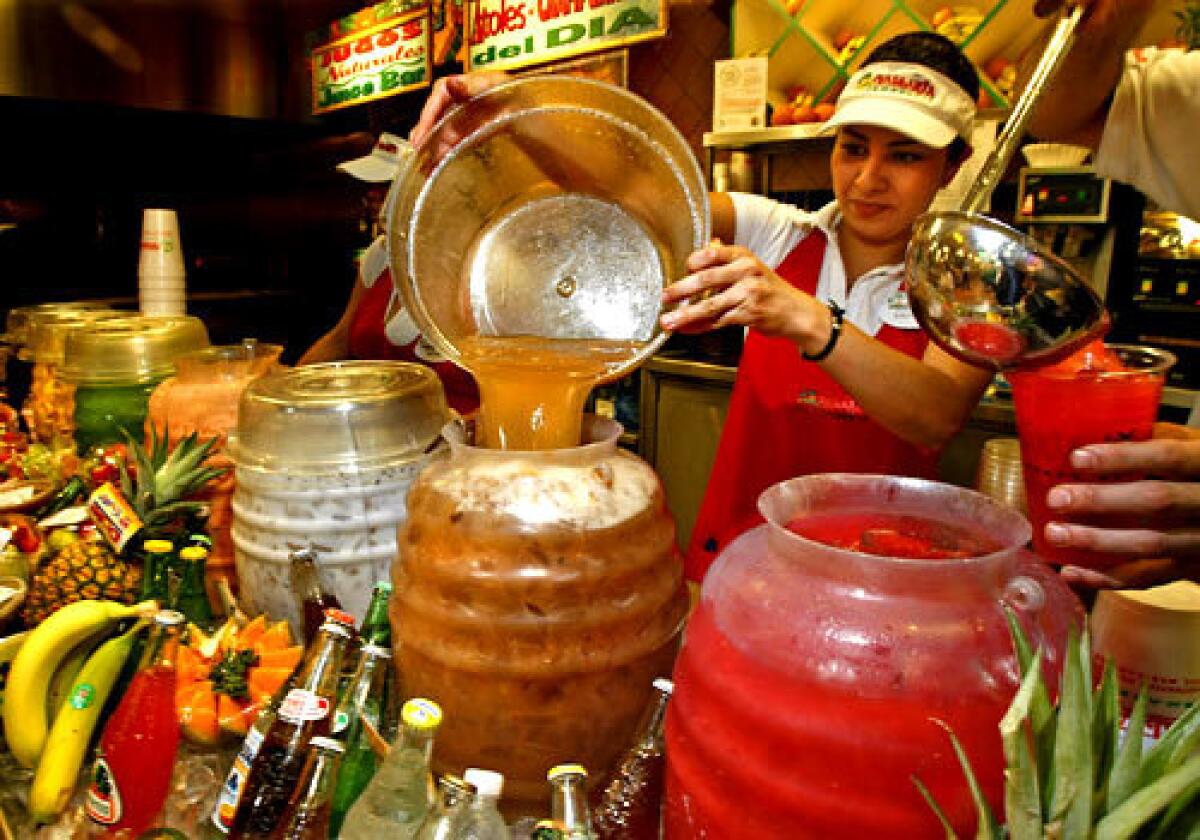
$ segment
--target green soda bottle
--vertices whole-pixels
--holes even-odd
[[[388,608],[393,586],[387,581],[379,581],[375,585],[369,606],[359,631],[359,637],[361,645],[372,644],[387,648],[391,648],[391,629]]]
[[[346,748],[333,792],[330,822],[330,836],[337,837],[349,810],[375,774],[379,762],[364,725],[364,721],[374,727],[377,732],[389,736],[396,724],[393,706],[395,696],[391,649],[368,642],[361,649],[356,667],[335,711],[331,734],[343,741]]]
[[[205,569],[208,553],[205,548],[193,545],[183,548],[178,555],[181,572],[181,579],[176,608],[186,616],[189,621],[202,628],[208,629],[213,623],[214,617],[205,586]]]

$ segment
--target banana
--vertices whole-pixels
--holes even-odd
[[[64,606],[32,630],[12,663],[6,688],[3,717],[9,749],[20,764],[27,768],[34,768],[42,751],[48,732],[46,701],[50,680],[58,666],[76,645],[121,619],[151,616],[158,606],[152,601],[133,606],[102,600],[86,600]]]
[[[32,631],[24,631],[0,639],[0,664],[12,661],[16,656],[18,652],[29,635]]]
[[[106,626],[101,632],[86,639],[72,649],[54,672],[48,686],[46,698],[47,720],[51,726],[54,719],[75,683],[75,679],[82,667],[108,636],[110,627]]]
[[[65,809],[75,789],[93,731],[97,725],[102,710],[140,633],[147,623],[143,619],[124,634],[101,644],[81,668],[66,700],[55,717],[35,772],[30,792],[29,810],[36,823],[53,823]]]

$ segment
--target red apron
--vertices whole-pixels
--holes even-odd
[[[355,312],[350,326],[348,345],[350,356],[356,359],[374,359],[412,362],[422,364],[433,369],[441,379],[448,403],[461,414],[466,415],[474,412],[479,404],[478,390],[471,374],[449,361],[428,362],[417,355],[418,344],[425,339],[420,337],[402,346],[392,344],[385,332],[385,325],[393,290],[392,278],[389,267],[380,274],[373,285],[366,290]]]
[[[685,559],[687,578],[699,582],[726,544],[763,520],[757,509],[758,496],[770,486],[795,476],[828,472],[872,473],[932,477],[936,474],[937,452],[908,444],[867,417],[854,398],[816,364],[805,362],[795,344],[787,339],[767,337],[752,329],[748,332],[712,472]],[[793,249],[775,272],[799,290],[814,296],[826,248],[826,235],[815,229]],[[928,341],[922,330],[901,330],[885,324],[875,338],[886,345],[920,359]]]

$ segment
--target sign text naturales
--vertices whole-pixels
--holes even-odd
[[[667,0],[467,0],[468,70],[514,68],[611,48],[663,36],[667,28]]]
[[[429,6],[422,7],[396,16],[313,49],[311,61],[313,114],[322,113],[383,98],[427,86],[431,83],[431,20]]]

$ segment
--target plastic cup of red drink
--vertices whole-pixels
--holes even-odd
[[[1052,546],[1045,538],[1045,525],[1053,520],[1112,527],[1133,527],[1110,516],[1103,519],[1064,516],[1048,509],[1047,494],[1052,487],[1065,483],[1110,483],[1135,480],[1143,476],[1126,473],[1107,475],[1077,470],[1070,465],[1070,453],[1078,447],[1096,443],[1144,440],[1150,438],[1158,410],[1166,373],[1175,362],[1173,354],[1154,348],[1130,345],[1105,345],[1097,341],[1055,365],[1007,373],[1013,392],[1029,513],[1036,553],[1052,563],[1103,569],[1120,561],[1114,554]]]

